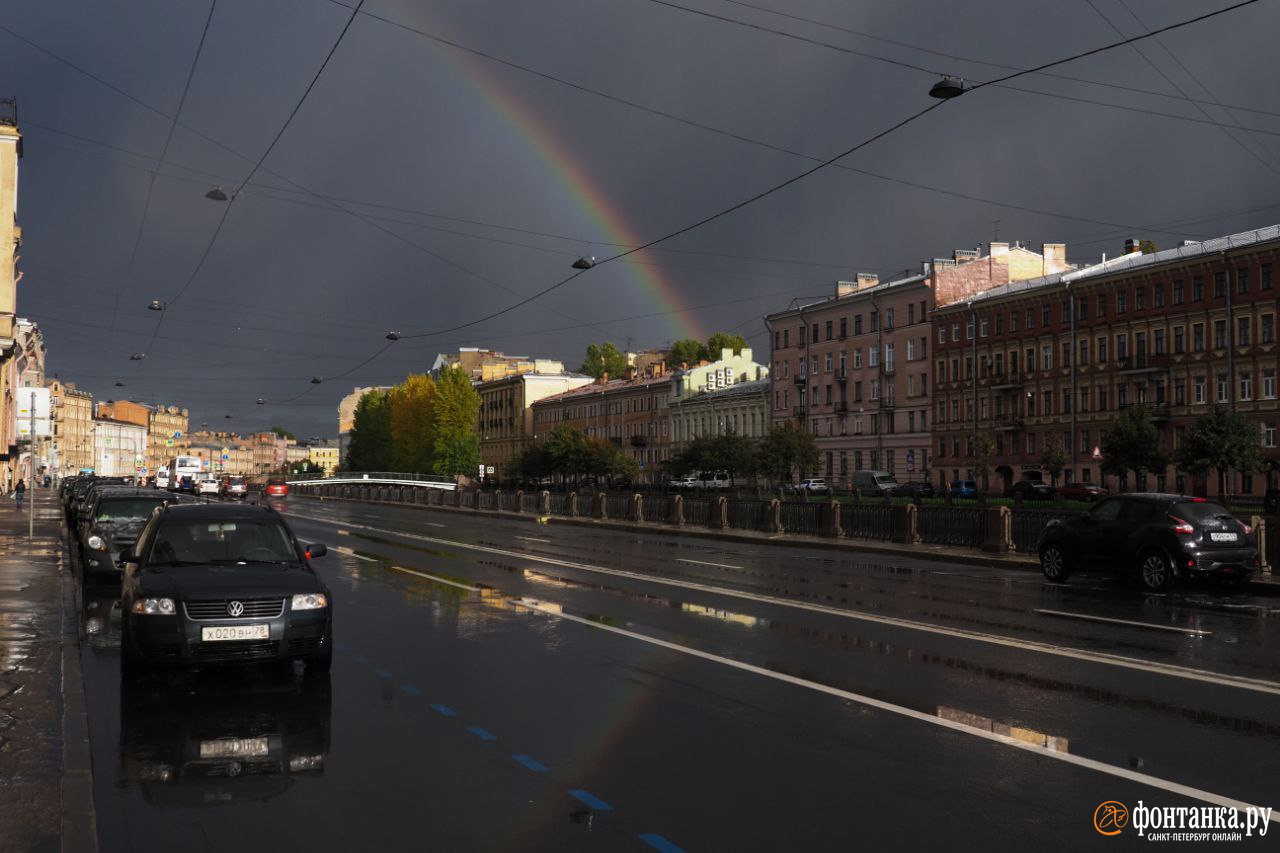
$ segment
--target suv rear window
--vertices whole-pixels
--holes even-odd
[[[1208,501],[1184,501],[1173,504],[1169,512],[1191,523],[1201,523],[1215,519],[1232,518],[1231,513],[1219,503]]]

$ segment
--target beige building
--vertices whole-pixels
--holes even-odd
[[[761,438],[771,426],[769,400],[771,384],[767,377],[722,386],[671,399],[669,405],[672,428],[671,453],[676,453],[694,438],[730,434],[751,438]]]
[[[234,433],[206,431],[201,430],[184,437],[184,453],[200,458],[203,469],[219,474],[251,475],[254,471],[253,462],[254,455],[251,447],[244,438]],[[224,454],[229,458],[222,460]]]
[[[485,468],[485,476],[501,479],[509,475],[511,463],[520,457],[534,439],[535,430],[532,407],[534,403],[565,391],[590,384],[592,377],[565,372],[563,364],[557,361],[537,360],[534,370],[480,383],[476,388],[482,400],[478,416],[481,463]]]
[[[73,383],[54,379],[48,383],[51,399],[52,442],[50,459],[53,477],[59,478],[76,474],[85,469],[95,469],[93,426],[93,398],[89,392],[79,390]]]
[[[327,441],[322,444],[309,446],[309,461],[314,465],[322,469],[326,476],[332,476],[340,464],[340,457],[339,448],[336,443]]]
[[[18,384],[15,344],[16,287],[22,275],[17,270],[18,250],[21,245],[22,229],[17,225],[18,167],[22,154],[22,137],[17,128],[16,99],[0,100],[0,485],[8,488],[16,478],[17,453],[16,406],[14,394]]]
[[[533,359],[523,356],[508,356],[501,352],[485,349],[464,347],[459,349],[457,354],[438,354],[430,372],[433,378],[438,380],[443,370],[452,367],[459,367],[467,373],[473,384],[491,381],[509,376],[536,370],[537,359]]]
[[[145,407],[148,414],[148,444],[147,463],[148,473],[153,475],[171,459],[181,452],[186,443],[189,430],[189,411],[175,406]]]

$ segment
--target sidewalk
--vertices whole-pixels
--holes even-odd
[[[68,560],[62,532],[62,516],[55,492],[42,488],[26,493],[35,503],[34,538],[29,540],[27,512],[19,516],[13,499],[0,501],[0,816],[0,850],[96,850],[97,842],[92,816],[92,791],[78,643],[78,587]]]
[[[694,525],[676,526],[665,524],[554,515],[540,516],[531,512],[518,512],[349,498],[325,497],[312,499],[326,501],[341,501],[409,507],[437,512],[479,515],[550,525],[585,526],[634,532],[649,531],[666,535],[701,538],[748,544],[819,548],[852,553],[881,555],[933,561],[944,561],[979,567],[1027,570],[1039,574],[1039,560],[1035,555],[1016,553],[991,553],[969,548],[923,544],[912,545],[852,538],[835,538],[789,533],[776,534],[740,529],[715,529]],[[1274,574],[1256,575],[1242,588],[1253,594],[1280,596],[1280,578]]]

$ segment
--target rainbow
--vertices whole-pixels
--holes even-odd
[[[619,206],[608,196],[554,132],[549,123],[509,91],[502,79],[480,60],[448,47],[433,44],[432,52],[479,94],[495,115],[513,131],[544,164],[570,202],[592,220],[605,238],[600,242],[632,247],[648,242],[628,222]],[[660,267],[653,265],[627,264],[635,278],[650,295],[656,306],[668,316],[674,338],[690,338],[703,341],[710,335],[700,324],[677,284]]]

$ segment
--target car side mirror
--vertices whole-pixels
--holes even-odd
[[[319,543],[316,543],[306,546],[305,550],[308,557],[313,558],[324,557],[327,553],[327,547],[323,544]]]

